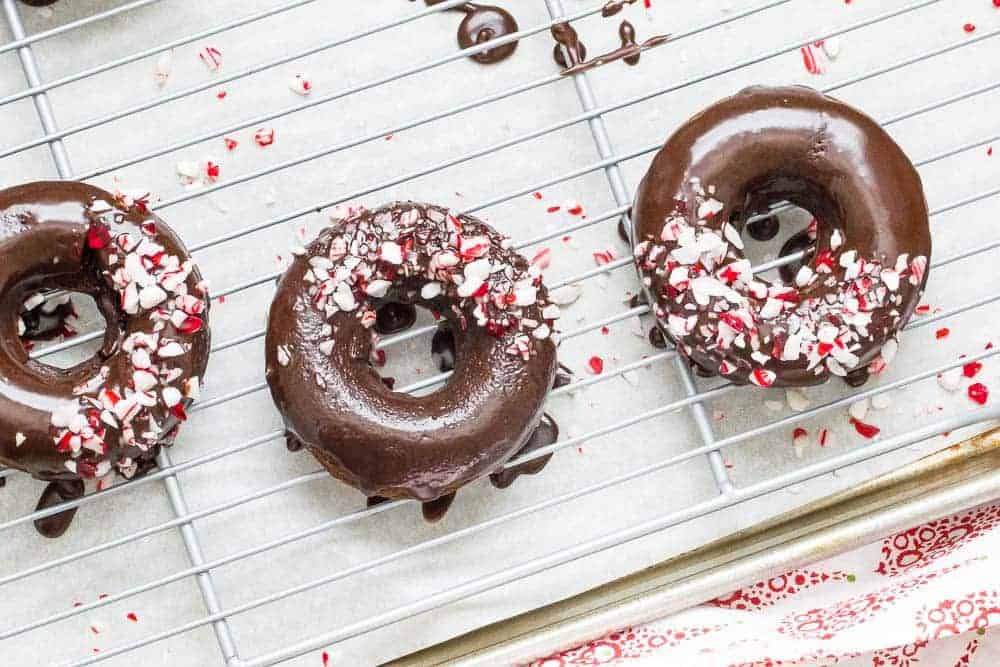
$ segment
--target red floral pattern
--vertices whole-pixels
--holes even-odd
[[[979,647],[979,641],[976,639],[972,639],[966,644],[964,653],[959,658],[953,667],[968,667],[971,663],[971,659]]]
[[[829,640],[839,633],[868,621],[900,599],[908,596],[915,590],[942,575],[957,569],[960,565],[952,565],[939,570],[920,574],[898,584],[887,586],[875,591],[849,598],[831,606],[802,611],[796,611],[783,618],[778,628],[778,632],[797,639],[810,639]]]
[[[641,627],[630,628],[535,663],[532,667],[570,667],[580,665],[640,664],[646,667],[677,664],[695,667],[797,667],[811,665],[869,664],[873,667],[987,667],[973,658],[983,640],[969,634],[987,635],[987,628],[1000,623],[1000,588],[995,560],[1000,552],[1000,502],[929,522],[813,568],[799,569],[740,589],[688,612]]]
[[[736,591],[729,595],[717,598],[708,602],[711,606],[737,610],[758,610],[772,605],[777,602],[824,583],[834,581],[853,581],[855,576],[841,571],[824,572],[812,570],[799,569]]]
[[[601,639],[530,664],[530,667],[561,667],[581,665],[606,665],[642,657],[662,649],[675,647],[688,640],[718,631],[726,625],[682,627],[674,629],[657,629],[650,626],[635,628],[628,628],[612,633]]]
[[[916,626],[921,632],[922,636],[934,639],[955,635],[972,630],[983,630],[993,624],[1000,622],[1000,591],[993,589],[969,593],[956,599],[946,599],[933,606],[925,606],[917,612]]]
[[[928,646],[927,640],[916,640],[915,642],[901,646],[878,650],[872,653],[872,667],[912,667],[920,662],[917,656],[920,652]]]
[[[932,521],[897,534],[884,540],[881,551],[881,560],[875,569],[876,573],[888,576],[895,576],[915,568],[925,567],[934,561],[950,553],[962,544],[979,537],[993,528],[1000,526],[1000,503],[978,508],[938,520]]]

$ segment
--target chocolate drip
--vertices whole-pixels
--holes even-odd
[[[378,308],[376,314],[375,331],[381,335],[395,334],[410,328],[414,323],[417,317],[415,305],[398,302],[390,302]]]
[[[619,34],[622,44],[619,48],[604,54],[599,55],[591,59],[576,63],[562,71],[561,75],[572,75],[592,69],[617,60],[623,60],[630,65],[634,65],[638,63],[642,52],[666,42],[670,39],[670,35],[657,35],[648,39],[641,43],[637,43],[635,39],[635,30],[633,25],[627,21],[623,21],[619,29]]]
[[[84,485],[82,480],[63,480],[50,482],[45,488],[36,507],[36,512],[56,505],[82,497],[84,493]],[[38,532],[46,538],[57,538],[63,535],[69,527],[77,511],[77,506],[56,514],[35,520],[34,524]]]
[[[501,489],[509,487],[520,475],[535,475],[547,465],[553,454],[548,454],[511,467],[490,475],[490,481],[493,486]],[[549,414],[544,414],[531,437],[521,450],[516,453],[515,458],[545,447],[556,442],[559,436],[559,427]]]
[[[286,443],[286,447],[289,452],[297,452],[303,449],[304,445],[299,439],[292,434],[287,431],[285,435]]]
[[[573,380],[573,371],[563,364],[559,363],[552,385],[553,389],[571,384]]]
[[[778,234],[779,228],[779,221],[776,215],[754,220],[747,225],[747,231],[753,239],[762,242],[771,240]]]
[[[869,380],[870,374],[867,367],[860,367],[848,373],[844,378],[845,383],[854,388],[857,388],[862,386]]]
[[[369,508],[389,501],[390,499],[383,496],[375,495],[367,497],[366,502],[366,506]]]
[[[787,239],[779,253],[779,258],[784,257],[801,251],[805,251],[804,259],[780,266],[779,274],[783,282],[787,284],[793,284],[796,276],[803,264],[810,261],[815,248],[815,240],[809,230],[802,230]]]
[[[437,330],[432,338],[431,349],[431,353],[435,364],[442,373],[448,372],[453,370],[455,365],[455,343],[454,336],[450,329],[444,328]]]
[[[29,350],[33,347],[33,343],[39,341],[48,341],[61,337],[69,337],[78,333],[68,324],[68,320],[77,318],[77,313],[71,298],[67,297],[64,302],[54,303],[47,301],[34,308],[20,312],[20,316],[25,327],[25,331],[21,338]]]
[[[633,309],[643,305],[648,305],[648,300],[644,293],[637,293],[631,297],[629,301],[629,305],[630,309]]]
[[[631,245],[631,240],[625,226],[624,222],[624,218],[619,220],[617,227],[617,231],[620,238],[626,245]]]
[[[614,16],[621,12],[626,5],[634,4],[637,0],[611,0],[602,7],[601,14],[602,17],[607,18]]]
[[[447,512],[455,498],[455,493],[451,492],[434,500],[422,503],[422,513],[425,520],[432,523],[440,520]]]
[[[654,348],[661,349],[667,349],[667,342],[665,336],[658,326],[655,326],[649,330],[648,338],[650,343]]]
[[[585,45],[579,41],[578,34],[571,24],[562,21],[552,26],[550,30],[553,37],[557,43],[554,47],[553,56],[556,63],[564,69],[578,65],[586,60],[587,51]],[[569,56],[568,61],[566,56],[567,52]]]
[[[20,0],[25,4],[36,7],[41,7],[50,5],[55,3],[58,0]]]
[[[0,477],[0,488],[4,488],[6,485],[6,481],[7,481],[6,477]]]
[[[511,14],[500,7],[489,5],[481,5],[471,2],[467,2],[451,8],[448,10],[463,12],[465,16],[458,28],[457,39],[461,49],[466,49],[506,35],[516,33],[519,29],[517,22]],[[506,59],[515,52],[518,42],[513,41],[470,56],[470,58],[482,64],[493,64]],[[424,0],[428,6],[436,5],[445,0]]]

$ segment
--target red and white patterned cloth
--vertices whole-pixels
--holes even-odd
[[[682,665],[686,667],[764,667],[793,665],[855,667],[997,667],[1000,661],[1000,564],[1000,506],[999,502],[921,525],[849,553],[749,586],[700,606],[639,627],[628,628],[535,663],[531,667],[557,667],[583,665]]]

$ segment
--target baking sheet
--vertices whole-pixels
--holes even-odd
[[[427,199],[463,209],[599,160],[585,123],[402,184],[368,190],[447,159],[542,128],[581,112],[572,82],[565,80],[169,207],[159,212],[193,245],[313,204],[344,199],[373,206],[394,198]],[[335,583],[229,619],[241,657],[251,658],[525,560],[716,495],[708,460],[700,456],[680,466]],[[442,523],[424,525],[415,506],[393,510],[212,571],[224,607],[237,605],[700,446],[689,412],[677,411],[557,453],[545,472],[499,493],[483,481],[465,488]],[[183,195],[176,163],[210,157],[221,165],[223,181],[556,72],[545,33],[523,40],[512,59],[489,68],[465,60],[228,134],[240,143],[231,153],[218,138],[91,179],[101,186],[148,189],[163,200]],[[311,78],[317,98],[451,53],[458,16],[447,13],[247,77],[71,137],[65,143],[78,174],[246,119],[306,103],[286,83],[300,71]],[[589,588],[902,464],[965,436],[940,438],[360,637],[327,650],[333,664],[376,664],[476,627]],[[174,50],[171,79],[162,91],[154,84],[152,58],[51,91],[57,121],[65,128],[414,11],[406,0],[369,0],[363,3],[319,2]],[[987,3],[946,1],[844,36],[840,55],[820,77],[806,72],[798,51],[606,115],[614,148],[621,154],[656,142],[701,107],[748,84],[796,83],[823,86],[963,38],[966,22],[983,31],[1000,28],[1000,15]],[[636,69],[616,63],[591,74],[598,104],[606,105],[908,3],[854,3],[802,0],[646,53]],[[7,628],[189,567],[180,534],[171,530],[7,586],[0,607]],[[194,580],[186,580],[1,643],[11,664],[54,663],[77,659],[198,618],[206,613]],[[207,4],[166,0],[35,45],[43,78],[53,79],[254,11],[276,6],[279,2],[220,0]],[[194,522],[209,561],[359,510],[364,499],[345,485],[323,478]],[[0,577],[173,518],[161,484],[154,482],[84,507],[62,541],[43,541],[29,525],[9,530]],[[995,81],[1000,41],[988,40],[837,92],[879,119]],[[684,396],[671,361],[661,362],[550,402],[565,436],[575,437]],[[178,475],[194,512],[315,470],[313,459],[273,441]],[[580,222],[565,210],[578,201],[592,217],[615,206],[603,175],[597,171],[484,210],[481,215],[518,240]],[[748,441],[725,452],[733,483],[744,485],[865,444],[839,410],[803,422],[812,437],[825,426],[834,436],[826,448],[811,442],[798,459],[785,429]],[[274,270],[290,248],[325,222],[326,213],[307,215],[196,253],[204,273],[218,290]],[[889,381],[981,351],[1000,322],[1000,305],[991,304],[908,333],[897,361],[880,381]],[[281,427],[267,393],[259,391],[195,414],[171,455],[181,461],[248,440]],[[997,132],[995,91],[891,126],[892,133],[915,160]],[[997,186],[1000,161],[981,147],[921,169],[931,209]],[[931,379],[895,394],[890,407],[868,418],[890,435],[977,407],[960,391],[950,395]],[[564,341],[559,358],[584,378],[589,357],[601,355],[608,371],[653,353],[630,320]],[[950,309],[995,293],[997,250],[933,271],[925,301],[934,308]],[[1000,200],[994,198],[932,218],[935,259],[996,239]],[[654,3],[625,10],[641,37],[658,32],[679,32],[760,2]],[[609,222],[551,241],[550,283],[590,270],[596,250],[626,251]],[[636,283],[629,267],[584,282],[582,297],[565,313],[564,330],[622,312]],[[262,381],[262,340],[256,339],[213,354],[203,399],[210,399]],[[222,660],[208,625],[107,662],[111,664],[213,664]],[[791,414],[761,407],[782,394],[747,387],[707,406],[718,438]],[[266,283],[214,303],[212,333],[218,343],[262,327],[272,288]],[[0,183],[9,184],[57,175],[44,146],[0,161]],[[46,10],[22,9],[30,33],[116,4],[94,0],[71,0]],[[39,126],[29,100],[0,107],[4,147],[37,137]],[[401,383],[432,373],[428,337],[388,350]],[[42,485],[16,474],[3,492],[0,521],[21,516],[32,508]],[[581,20],[576,27],[593,53],[615,46],[617,20]],[[505,0],[523,28],[549,20],[542,0]],[[0,96],[18,91],[24,84],[13,53],[0,56]],[[223,68],[214,75],[198,60],[197,50],[208,43],[222,50]],[[806,391],[815,405],[848,393],[840,383]],[[634,188],[651,155],[625,162],[626,183]],[[253,144],[254,129],[273,126],[277,141],[265,149]],[[988,362],[977,380],[997,387],[998,364]],[[287,663],[318,666],[320,651]],[[571,13],[597,3],[566,0]]]

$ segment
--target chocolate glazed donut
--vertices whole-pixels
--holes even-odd
[[[897,352],[897,332],[908,321],[925,287],[931,246],[926,203],[918,173],[899,147],[873,120],[845,104],[804,87],[767,88],[753,87],[713,105],[681,126],[658,153],[640,186],[634,206],[635,255],[641,278],[655,300],[655,314],[662,329],[698,367],[738,383],[751,382],[760,386],[800,386],[822,383],[832,374],[862,383],[870,373],[879,373]],[[755,276],[743,255],[741,234],[745,219],[784,199],[811,212],[818,221],[814,248],[790,284],[775,284]]]
[[[84,493],[82,480],[101,478],[115,471],[128,479],[152,466],[160,446],[172,443],[187,407],[197,396],[210,349],[206,297],[200,275],[181,242],[165,224],[147,210],[143,201],[129,201],[80,182],[39,182],[0,191],[0,415],[0,463],[50,482],[38,507],[48,506]],[[63,370],[32,359],[19,335],[24,326],[19,313],[26,302],[35,303],[40,292],[54,288],[91,295],[107,323],[102,346],[94,357]],[[35,522],[42,533],[54,537],[66,529],[72,510]]]
[[[551,419],[533,436],[543,417],[543,402],[556,373],[556,347],[552,338],[559,307],[549,303],[540,275],[495,230],[471,216],[457,216],[438,206],[408,202],[352,212],[321,233],[283,275],[270,309],[266,341],[266,373],[271,392],[295,446],[304,445],[333,476],[363,491],[373,503],[386,498],[410,498],[423,502],[425,518],[439,518],[460,486],[490,473],[497,487],[511,483],[510,469],[501,474],[502,465],[525,447],[543,446],[556,437]],[[378,307],[394,302],[420,305],[440,316],[454,343],[454,370],[444,387],[420,397],[390,391],[372,366]],[[530,474],[540,469],[537,458],[514,472]]]

